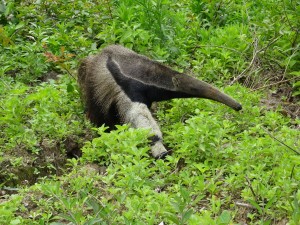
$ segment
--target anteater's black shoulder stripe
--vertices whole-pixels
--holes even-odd
[[[107,60],[106,66],[107,68],[110,72],[114,79],[117,83],[119,86],[123,88],[125,84],[129,82],[130,80],[130,78],[124,75],[119,67],[119,65],[115,62],[113,60],[111,56],[109,56]]]
[[[118,64],[113,60],[111,56],[109,56],[106,64],[107,68],[110,72],[116,82],[130,99],[134,102],[140,102],[146,104],[149,108],[153,102],[158,101],[162,101],[173,98],[179,98],[188,97],[188,95],[184,93],[176,91],[169,90],[158,86],[144,83],[138,80],[131,77],[125,75],[121,70]]]
[[[150,89],[155,89],[156,87],[151,85],[145,84],[136,79],[130,77],[125,75],[121,70],[121,69],[117,63],[113,60],[111,56],[109,56],[106,64],[107,68],[116,82],[129,98],[134,102],[140,102],[146,104],[147,106],[151,106],[152,100],[146,97],[147,96],[143,93],[149,92]]]

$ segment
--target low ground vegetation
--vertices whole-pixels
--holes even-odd
[[[265,224],[283,224],[296,225],[300,223],[300,141],[299,122],[300,68],[299,1],[206,1],[132,0],[96,1],[78,0],[27,1],[8,0],[0,2],[0,214],[0,224],[161,224]],[[235,112],[219,103],[198,99],[178,99],[158,104],[153,111],[164,134],[165,143],[173,153],[164,160],[156,160],[149,156],[148,130],[133,129],[128,125],[117,126],[116,130],[107,134],[105,125],[97,129],[87,121],[76,81],[76,71],[80,59],[112,43],[120,44],[166,64],[179,71],[186,72],[219,87],[243,104],[243,112]]]

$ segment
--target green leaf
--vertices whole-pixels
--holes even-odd
[[[292,96],[294,96],[292,97],[296,96],[300,95],[300,91],[297,91],[293,92]]]
[[[263,221],[263,225],[270,225],[271,224],[271,220],[266,220],[268,221]]]
[[[98,223],[101,224],[102,220],[103,219],[98,218],[94,218],[84,223],[84,225],[93,225]]]
[[[25,23],[24,22],[20,22],[18,25],[17,24],[15,28],[16,30],[21,28],[25,26]]]
[[[180,189],[180,193],[183,198],[185,202],[190,200],[190,194],[186,188],[181,187]]]
[[[75,89],[73,85],[71,84],[73,83],[68,83],[67,88],[67,92],[69,93],[74,92]]]
[[[265,208],[265,210],[268,210],[276,200],[276,195],[274,195],[269,201],[266,205]]]
[[[231,216],[229,211],[228,210],[224,210],[219,217],[217,221],[219,225],[220,224],[229,224],[231,220]]]
[[[295,88],[300,87],[300,81],[296,81],[298,82],[293,83],[293,88]]]
[[[193,209],[189,209],[188,211],[184,212],[183,216],[182,217],[182,223],[185,224],[187,224],[185,223],[189,220],[193,213]]]
[[[297,76],[300,76],[300,71],[292,71],[294,72],[290,72],[289,74]]]
[[[16,225],[21,223],[21,220],[18,218],[13,220],[9,223],[12,225]]]
[[[75,224],[77,224],[77,222],[73,217],[66,214],[61,214],[58,216],[66,220]]]
[[[258,205],[259,204],[254,201],[250,199],[247,201],[251,202],[249,203],[256,208],[261,215],[263,213],[262,208]]]
[[[177,215],[169,212],[168,212],[164,214],[167,215],[165,216],[175,224],[180,224],[180,222],[177,216],[175,216]]]
[[[94,212],[94,213],[98,213],[99,212],[101,207],[99,203],[94,199],[93,198],[89,198],[86,203],[90,206],[91,206]]]

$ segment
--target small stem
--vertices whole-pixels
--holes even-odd
[[[245,73],[249,70],[250,70],[254,63],[257,58],[257,54],[261,51],[257,50],[258,46],[258,44],[259,40],[256,38],[254,38],[254,42],[253,43],[254,47],[253,52],[253,56],[251,61],[248,67],[243,70],[231,83],[230,81],[230,85],[234,84],[237,81],[244,76]]]
[[[277,82],[262,86],[263,87],[256,88],[251,90],[251,92],[258,91],[256,90],[264,89],[264,88],[272,86],[278,84],[285,83],[292,80],[297,79],[297,77],[293,77],[293,78],[285,80],[282,80]]]
[[[291,172],[290,179],[292,179],[295,167],[295,166],[294,164]]]
[[[269,136],[283,145],[295,153],[299,155],[300,155],[300,152],[299,152],[286,144],[285,143],[274,136],[266,129],[263,127],[261,128],[267,133],[268,133]]]
[[[111,7],[110,2],[111,1],[107,0],[108,9],[109,11],[110,19],[113,19],[112,11]]]
[[[59,63],[59,64],[61,67],[62,68],[75,80],[78,80],[74,77],[76,76],[73,76],[71,72],[70,72],[68,68],[67,70],[67,67],[63,64],[65,63]]]
[[[258,199],[255,193],[253,187],[252,189],[252,185],[251,182],[247,176],[245,176],[245,178],[248,184],[248,186],[250,189],[250,190],[256,201],[257,203]]]

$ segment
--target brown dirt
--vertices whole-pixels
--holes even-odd
[[[284,116],[288,116],[292,118],[293,119],[300,118],[300,97],[293,97],[292,94],[292,90],[291,86],[287,85],[282,85],[275,90],[277,91],[269,91],[266,98],[265,98],[261,100],[262,106],[264,106],[269,110],[279,110]],[[300,128],[300,125],[298,125],[298,128]]]
[[[52,70],[43,74],[38,78],[38,82],[35,82],[31,83],[30,81],[30,85],[34,85],[33,86],[41,82],[48,82],[51,78],[52,80],[56,80],[60,77],[58,77],[59,73],[56,71]],[[16,69],[9,70],[5,72],[5,75],[12,77],[13,79],[17,79],[19,74],[23,73],[22,72],[21,69],[18,68]]]
[[[56,175],[60,175],[66,170],[66,166],[67,158],[77,158],[81,156],[81,149],[83,141],[78,137],[72,136],[68,136],[65,140],[61,141],[55,141],[44,138],[39,144],[39,148],[40,150],[37,154],[33,153],[21,145],[16,147],[9,153],[4,156],[4,160],[0,162],[0,183],[7,187],[15,187],[19,185],[31,185],[35,183],[39,178],[47,176]],[[16,164],[16,159],[22,157],[21,162]]]
[[[46,82],[50,80],[51,79],[55,80],[58,79],[58,75],[60,74],[55,71],[50,71],[42,75],[39,79],[39,81],[44,82]]]

